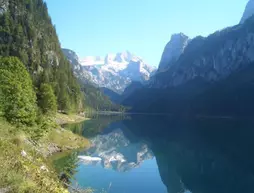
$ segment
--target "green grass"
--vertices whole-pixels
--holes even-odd
[[[58,145],[61,149],[65,150],[66,149],[76,149],[85,148],[89,147],[89,141],[86,139],[82,137],[72,133],[73,132],[66,130],[62,129],[60,130],[52,130],[47,136],[49,141]]]
[[[56,116],[56,122],[59,124],[75,123],[77,123],[90,119],[88,118],[87,118],[84,116],[73,114],[65,115],[67,114],[57,113]]]
[[[2,119],[0,119],[0,134],[1,138],[0,145],[0,188],[7,188],[9,192],[18,193],[28,193],[32,192],[36,193],[43,192],[66,192],[58,180],[56,175],[55,175],[54,171],[45,171],[41,170],[42,165],[46,167],[44,158],[30,145],[26,142],[28,138],[20,128],[19,129],[11,125]],[[26,152],[26,156],[22,156],[21,154],[22,150]]]
[[[68,131],[62,129],[48,128],[49,132],[41,140],[37,141],[37,145],[33,145],[29,134],[27,134],[26,130],[31,130],[37,128],[18,128],[6,122],[4,119],[0,118],[0,182],[0,192],[2,188],[7,188],[10,193],[50,193],[61,193],[68,192],[62,185],[58,179],[57,174],[53,168],[48,163],[48,162],[41,153],[40,149],[47,148],[47,143],[54,143],[64,149],[64,147],[75,148],[83,148],[89,145],[88,140],[85,139]],[[21,151],[26,151],[26,156],[22,156]],[[45,166],[46,170],[41,169]]]

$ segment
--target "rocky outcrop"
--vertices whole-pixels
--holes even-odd
[[[171,39],[165,47],[161,59],[158,70],[158,72],[164,71],[170,68],[170,66],[178,60],[180,56],[184,51],[190,40],[185,34],[181,33],[177,34],[175,34],[171,36]]]
[[[66,56],[70,63],[71,63],[74,74],[79,80],[85,83],[92,84],[93,86],[92,78],[90,74],[88,73],[87,69],[83,69],[82,64],[81,66],[79,58],[75,52],[69,49],[62,49],[65,56]]]
[[[1,0],[0,3],[0,15],[7,11],[9,3],[9,1],[7,0]]]
[[[80,70],[80,64],[79,59],[76,53],[73,51],[69,49],[62,49],[62,50],[64,54],[68,59],[72,65],[75,70]]]
[[[254,0],[249,0],[249,1],[246,6],[245,10],[241,19],[240,24],[242,24],[249,18],[254,15]]]

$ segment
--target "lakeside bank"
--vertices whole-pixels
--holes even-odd
[[[87,120],[85,117],[78,115],[67,115],[57,114],[55,121],[56,123],[47,124],[47,132],[42,134],[39,139],[34,139],[30,134],[25,131],[30,130],[36,130],[36,126],[30,127],[32,128],[13,126],[2,118],[0,118],[0,152],[2,152],[0,156],[0,191],[11,192],[36,192],[48,192],[63,193],[68,191],[59,180],[56,172],[48,162],[48,157],[56,153],[89,147],[89,141],[83,137],[62,128],[59,123],[65,124],[79,122]]]

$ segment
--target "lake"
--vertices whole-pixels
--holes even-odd
[[[208,119],[185,119],[175,118],[168,116],[152,116],[136,115],[128,117],[106,116],[100,116],[85,122],[77,124],[68,125],[65,127],[78,134],[89,138],[91,145],[89,149],[73,153],[59,159],[54,162],[59,171],[69,171],[70,175],[68,175],[71,185],[85,189],[89,187],[93,189],[95,193],[100,193],[104,192],[111,193],[210,193],[243,193],[253,192],[254,180],[254,120]],[[66,165],[72,169],[67,169]]]

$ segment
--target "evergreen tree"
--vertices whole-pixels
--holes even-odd
[[[54,115],[56,113],[57,109],[57,101],[52,88],[51,85],[44,83],[42,84],[41,84],[39,92],[39,106],[42,110],[43,113],[49,115]]]
[[[14,57],[0,57],[0,104],[3,115],[9,122],[16,123],[20,123],[28,125],[32,125],[35,121],[36,117],[36,96],[33,87],[31,78],[24,65],[18,58]]]

